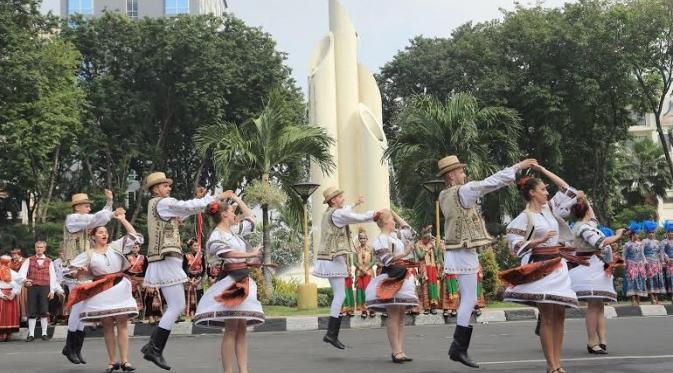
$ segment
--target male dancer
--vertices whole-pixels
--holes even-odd
[[[439,177],[443,177],[446,187],[439,195],[440,206],[445,219],[445,237],[444,272],[456,274],[459,282],[460,302],[457,315],[457,325],[449,352],[450,359],[474,368],[479,368],[468,356],[467,351],[469,347],[473,327],[469,324],[472,312],[477,300],[477,278],[480,266],[477,249],[492,243],[493,239],[486,231],[484,220],[477,208],[477,202],[484,195],[514,182],[517,171],[529,168],[538,162],[533,159],[527,159],[501,171],[481,181],[474,181],[466,183],[465,164],[461,164],[457,156],[451,155],[438,160]]]
[[[163,352],[172,327],[185,309],[185,296],[184,283],[189,280],[182,267],[182,243],[179,232],[180,222],[188,217],[197,213],[205,208],[216,199],[212,196],[206,196],[206,188],[198,187],[196,194],[197,198],[192,200],[182,201],[170,197],[172,180],[166,177],[163,172],[154,172],[147,176],[144,189],[150,192],[153,198],[148,202],[147,223],[149,240],[147,258],[148,264],[144,279],[144,287],[151,287],[160,288],[166,303],[166,308],[158,325],[154,330],[149,342],[141,348],[145,359],[166,370],[171,370],[163,356]],[[218,199],[223,200],[227,198],[227,193],[221,193]]]

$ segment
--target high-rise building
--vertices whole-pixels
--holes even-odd
[[[69,15],[78,14],[86,16],[99,16],[105,11],[114,11],[124,13],[133,19],[137,19],[145,17],[158,17],[171,16],[181,14],[189,14],[193,15],[208,14],[220,15],[227,9],[226,0],[42,0],[41,10],[44,14],[51,12],[55,15],[61,17],[65,17]]]

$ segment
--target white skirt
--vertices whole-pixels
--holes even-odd
[[[503,296],[505,301],[535,305],[539,303],[546,303],[563,305],[568,307],[577,308],[578,304],[578,300],[576,295],[572,288],[567,266],[565,259],[562,259],[562,266],[543,278],[533,282],[508,287]],[[521,263],[528,263],[528,256],[524,256]]]
[[[130,317],[134,317],[138,315],[137,303],[132,294],[132,286],[130,281],[125,278],[121,278],[120,282],[115,285],[111,288],[81,302],[80,311],[80,321],[94,321],[113,316],[127,315]]]
[[[226,307],[214,298],[233,285],[234,281],[230,275],[210,286],[199,302],[193,320],[194,325],[203,327],[220,329],[224,328],[226,320],[246,320],[248,325],[264,324],[265,319],[261,304],[257,298],[257,287],[255,281],[249,277],[249,289],[247,298],[241,303],[234,307]]]
[[[153,287],[158,288],[165,287],[187,282],[188,280],[187,276],[182,267],[182,258],[173,256],[169,256],[162,260],[148,263],[143,285],[145,287]]]
[[[388,278],[388,274],[380,274],[371,281],[365,290],[365,297],[367,307],[372,310],[385,311],[387,306],[400,305],[406,308],[412,308],[418,306],[418,298],[416,292],[415,277],[408,275],[405,279],[402,286],[399,291],[395,294],[393,298],[385,299],[377,299],[377,290],[378,284]]]
[[[578,266],[569,271],[572,289],[576,293],[578,300],[589,300],[593,299],[613,302],[617,302],[617,295],[613,283],[613,276],[607,274],[604,270],[604,262],[599,259],[595,254],[590,259],[590,266]]]
[[[324,260],[315,260],[314,266],[312,274],[316,277],[325,278],[329,278],[348,277],[348,271],[345,256],[341,255],[335,257],[332,261]]]

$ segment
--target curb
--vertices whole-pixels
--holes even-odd
[[[327,329],[328,316],[299,316],[295,317],[275,317],[267,318],[265,323],[248,329],[253,332],[275,332],[323,330]],[[605,315],[607,319],[626,317],[656,317],[673,315],[673,305],[643,305],[639,306],[605,306]],[[481,316],[472,315],[472,322],[481,323],[535,320],[539,311],[535,308],[525,308],[499,309],[483,309]],[[376,317],[364,319],[358,316],[343,319],[341,329],[365,329],[385,327],[386,320],[377,313]],[[408,326],[423,325],[440,325],[455,324],[455,317],[444,317],[440,314],[421,315],[414,316],[406,315],[404,324]],[[171,335],[188,335],[221,334],[221,330],[204,328],[195,326],[190,322],[181,322],[174,325]],[[129,324],[129,336],[150,336],[155,326],[152,324]],[[64,340],[67,333],[67,327],[63,325],[48,327],[48,337],[57,340]],[[584,318],[587,308],[567,309],[566,317],[572,319]],[[85,330],[88,338],[95,337],[102,337],[102,328],[92,328],[87,326]],[[19,332],[12,335],[13,341],[24,340],[27,336],[27,328],[21,328]],[[35,333],[36,337],[41,335],[41,329],[38,324]]]

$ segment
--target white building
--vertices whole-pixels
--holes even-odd
[[[76,14],[81,14],[87,16],[99,16],[105,11],[114,11],[124,13],[133,19],[137,19],[145,17],[161,17],[182,14],[190,14],[195,15],[208,14],[221,15],[227,8],[226,0],[42,0],[41,11],[45,14],[51,11],[55,15],[61,17]]]

